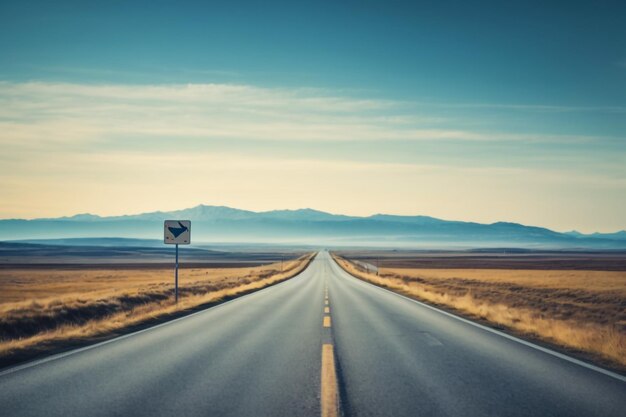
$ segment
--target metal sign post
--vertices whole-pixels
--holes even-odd
[[[180,245],[176,244],[176,251],[175,270],[175,302],[177,305],[178,299],[178,246]]]
[[[188,220],[166,220],[164,223],[164,244],[175,244],[176,248],[175,269],[175,302],[178,303],[178,277],[179,255],[179,244],[187,245],[190,244],[190,236],[191,222]]]

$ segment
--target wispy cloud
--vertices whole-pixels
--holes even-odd
[[[404,102],[334,95],[325,90],[262,88],[246,85],[216,84],[162,85],[97,85],[35,82],[23,83],[0,82],[0,144],[27,147],[31,144],[52,144],[157,137],[283,141],[383,141],[387,140],[426,141],[456,140],[461,141],[587,141],[590,137],[475,131],[457,128],[445,117],[419,112]]]
[[[473,103],[453,102],[415,102],[416,105],[427,107],[443,108],[472,109],[494,109],[509,110],[529,112],[552,113],[606,113],[617,114],[626,113],[626,107],[618,106],[570,106],[556,105],[534,104],[491,103],[471,102]]]

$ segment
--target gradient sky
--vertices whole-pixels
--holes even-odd
[[[202,203],[260,210],[309,207],[337,213],[364,215],[376,213],[415,214],[478,222],[513,221],[561,230],[612,231],[626,228],[626,6],[624,2],[359,1],[255,2],[108,1],[96,6],[82,1],[0,2],[0,218],[50,217],[85,212],[108,215],[183,208]]]

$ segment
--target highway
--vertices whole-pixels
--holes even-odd
[[[623,416],[626,409],[626,383],[623,377],[598,370],[514,339],[365,283],[345,273],[325,252],[321,252],[306,270],[291,280],[201,312],[97,345],[9,369],[0,373],[0,416],[334,416],[606,416]],[[336,383],[338,394],[332,391]]]

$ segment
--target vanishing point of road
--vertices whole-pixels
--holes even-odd
[[[215,307],[164,324],[89,347],[8,369],[0,373],[0,416],[18,416],[239,416],[460,416],[624,416],[626,408],[626,378],[505,335],[355,279],[343,271],[325,251],[319,254],[306,270],[293,279]]]

